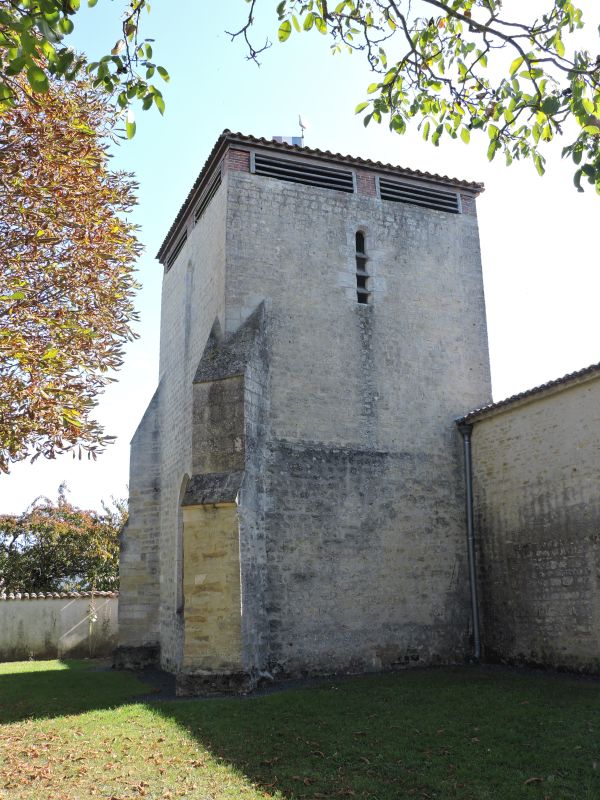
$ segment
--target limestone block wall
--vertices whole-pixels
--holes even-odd
[[[474,421],[473,438],[474,487],[477,531],[480,547],[479,560],[484,647],[487,657],[503,661],[522,662],[594,672],[600,671],[600,376],[595,374],[494,411]]]
[[[239,497],[238,511],[240,530],[241,581],[243,605],[242,614],[242,629],[244,668],[247,673],[256,675],[266,669],[269,656],[268,647],[268,623],[267,592],[268,570],[266,547],[266,509],[273,502],[266,490],[268,465],[270,457],[267,443],[270,429],[270,381],[268,340],[269,334],[269,310],[262,308],[261,325],[256,337],[255,346],[246,366],[244,380],[244,433],[246,446],[245,455],[245,474]]]
[[[180,693],[195,693],[213,689],[236,689],[253,685],[265,661],[264,634],[264,530],[262,509],[261,474],[264,470],[264,443],[267,414],[266,388],[268,369],[265,359],[265,312],[262,305],[230,336],[224,338],[217,329],[212,332],[195,376],[193,388],[193,474],[183,499],[184,559],[184,654],[177,687]]]
[[[90,593],[78,593],[47,595],[18,594],[0,597],[0,662],[31,659],[109,657],[117,643],[118,593],[102,592],[95,593],[93,599]]]
[[[243,669],[241,634],[241,604],[239,535],[236,503],[208,506],[195,506],[184,509],[184,551],[186,555],[184,564],[185,632],[182,671],[186,673],[210,670],[219,673],[240,673]]]
[[[183,641],[183,619],[177,612],[181,538],[181,521],[180,500],[187,477],[192,475],[192,431],[193,379],[215,319],[224,319],[225,218],[226,177],[198,224],[189,223],[187,242],[176,261],[166,273],[163,280],[161,326],[160,377],[161,384],[160,421],[165,432],[160,460],[161,499],[159,524],[160,558],[160,602],[159,627],[162,668],[177,672],[181,665]]]
[[[469,621],[464,536],[464,505],[459,440],[452,422],[465,408],[490,400],[485,314],[476,215],[455,215],[251,175],[240,171],[229,175],[225,329],[233,332],[262,299],[268,304],[269,422],[262,482],[266,568],[264,588],[269,670],[290,674],[338,669],[374,669],[408,663],[457,660],[466,654]],[[356,230],[364,231],[374,289],[371,306],[356,305]]]
[[[131,663],[132,648],[150,648],[146,657],[150,662],[154,658],[159,639],[159,568],[161,484],[160,480],[161,450],[162,443],[160,417],[160,391],[157,389],[135,433],[131,446],[129,493],[129,517],[125,530],[121,535],[120,570],[120,583],[122,598],[119,611],[119,649],[114,662],[125,667],[139,663],[140,653],[135,654]]]
[[[490,388],[481,266],[475,205],[463,197],[463,215],[379,200],[374,172],[358,169],[355,194],[253,175],[250,154],[241,148],[224,153],[222,180],[210,204],[188,216],[185,243],[165,273],[163,284],[159,391],[133,444],[132,467],[147,506],[147,520],[128,529],[132,556],[124,548],[125,583],[134,598],[137,554],[153,543],[159,580],[154,582],[153,617],[135,601],[125,637],[134,645],[159,643],[161,667],[177,673],[179,690],[197,688],[209,671],[245,674],[252,682],[261,671],[290,675],[461,660],[467,651],[469,621],[460,443],[452,420],[466,409],[489,401]],[[356,231],[365,239],[372,293],[368,307],[356,304]],[[148,460],[145,455],[156,430],[162,446]],[[135,630],[135,614],[146,614],[142,635]],[[147,463],[147,474],[133,466]]]

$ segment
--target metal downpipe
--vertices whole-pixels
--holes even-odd
[[[478,662],[481,658],[481,644],[477,579],[477,572],[473,506],[473,496],[471,440],[472,425],[467,423],[459,423],[458,427],[463,439],[465,480],[466,488],[467,545],[470,591],[472,623],[473,628],[474,658]]]

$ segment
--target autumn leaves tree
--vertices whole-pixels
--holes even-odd
[[[29,82],[21,76],[15,82],[20,98],[0,113],[0,193],[3,199],[0,220],[0,458],[0,470],[7,472],[10,464],[29,455],[51,457],[69,450],[94,457],[110,439],[91,415],[97,396],[123,361],[123,345],[134,336],[131,325],[136,318],[133,304],[135,259],[140,251],[133,226],[126,218],[135,202],[135,184],[130,175],[110,169],[107,142],[115,124],[115,113],[104,96],[81,80],[60,83],[51,79],[44,93],[34,93]]]
[[[46,592],[84,590],[109,590],[117,588],[118,572],[119,535],[127,519],[127,508],[124,501],[113,500],[112,506],[105,505],[102,512],[81,509],[69,503],[64,483],[59,489],[56,501],[39,497],[20,515],[0,515],[0,592]]]

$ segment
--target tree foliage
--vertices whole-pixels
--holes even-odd
[[[34,95],[26,82],[20,79],[21,101],[0,115],[0,182],[2,201],[0,228],[0,471],[8,471],[9,463],[30,455],[51,457],[68,450],[94,457],[110,439],[90,415],[98,395],[110,379],[109,372],[121,366],[124,342],[134,337],[130,325],[136,318],[132,297],[136,284],[133,276],[134,262],[140,250],[133,226],[123,217],[135,203],[135,185],[128,174],[109,170],[106,137],[114,123],[114,112],[109,109],[106,98],[79,80],[65,85],[51,81],[47,93]]]
[[[103,513],[80,509],[68,502],[64,483],[59,489],[56,503],[47,498],[38,498],[22,515],[0,515],[0,588],[2,592],[49,592],[60,591],[109,590],[117,587],[118,573],[119,535],[127,519],[126,501],[114,501],[111,507],[105,505]]]
[[[84,69],[95,87],[115,96],[119,108],[127,108],[133,99],[140,100],[144,109],[156,106],[163,114],[164,102],[161,91],[151,81],[155,75],[168,82],[169,78],[166,69],[154,63],[151,40],[139,38],[140,19],[143,12],[151,10],[147,0],[131,0],[121,21],[121,36],[109,52],[96,62],[88,63],[84,56],[76,54],[64,39],[74,31],[75,16],[80,9],[80,0],[0,0],[0,108],[19,101],[20,89],[16,76],[25,76],[32,90],[40,94],[48,91],[53,77],[72,80],[80,76]],[[135,131],[135,123],[131,116],[127,121],[127,136],[132,137]],[[95,6],[99,0],[87,0],[87,6]]]
[[[329,38],[333,51],[362,51],[377,78],[367,89],[370,96],[357,106],[357,113],[364,113],[364,123],[387,121],[392,130],[403,134],[412,120],[416,120],[425,138],[437,145],[444,135],[469,143],[473,132],[484,132],[489,160],[503,152],[508,165],[515,159],[530,158],[541,175],[544,171],[543,145],[562,133],[570,139],[562,153],[575,161],[575,184],[580,191],[583,178],[600,190],[600,55],[577,46],[574,34],[585,26],[582,11],[569,0],[546,0],[546,12],[534,18],[526,3],[515,4],[498,0],[344,0],[335,4],[320,0],[282,0],[277,7],[279,40],[285,42],[294,32],[314,31]],[[246,0],[251,4],[247,24],[235,34],[248,38],[256,0]],[[249,44],[251,59],[263,50]]]
[[[413,120],[436,146],[444,135],[469,142],[473,132],[484,132],[488,159],[502,153],[509,164],[516,159],[531,159],[540,173],[544,171],[543,145],[562,133],[569,138],[562,154],[573,158],[577,189],[585,179],[600,191],[600,55],[578,45],[576,35],[585,26],[581,9],[570,0],[544,0],[545,12],[536,16],[529,3],[506,0],[342,0],[336,3],[325,0],[283,0],[277,6],[279,41],[286,41],[294,31],[315,31],[329,38],[333,51],[362,51],[377,78],[368,88],[369,97],[357,106],[367,124],[387,120],[391,129],[402,134]],[[151,82],[156,74],[168,81],[168,72],[153,61],[152,40],[140,38],[142,12],[151,10],[147,0],[131,0],[123,17],[121,37],[100,61],[89,63],[71,50],[65,40],[72,31],[81,0],[0,0],[0,106],[16,102],[15,76],[26,75],[33,92],[46,92],[52,75],[72,80],[85,68],[96,86],[114,98],[122,110],[138,99],[145,110],[154,106],[164,112],[164,101],[160,90]],[[243,36],[253,60],[270,44],[256,48],[251,41],[257,0],[248,0],[247,23],[231,36]],[[136,123],[130,114],[125,124],[128,137],[134,136]],[[99,0],[87,0],[88,6],[95,6]]]

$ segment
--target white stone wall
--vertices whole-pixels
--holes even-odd
[[[35,659],[109,657],[117,643],[118,621],[118,598],[114,596],[70,597],[43,597],[0,600],[0,661]]]
[[[131,446],[129,493],[129,518],[121,537],[120,562],[120,588],[122,600],[119,609],[119,646],[126,647],[156,646],[159,639],[159,572],[161,484],[160,480],[162,441],[161,421],[159,416],[160,404],[160,389],[157,389],[134,435]]]
[[[226,332],[234,331],[264,298],[271,299],[271,420],[273,436],[284,439],[317,441],[404,450],[408,442],[442,451],[440,434],[447,443],[454,439],[453,418],[491,398],[484,299],[476,215],[457,215],[236,172],[229,174],[228,188]],[[356,303],[355,232],[365,230],[369,269],[375,284],[372,309]]]
[[[474,486],[477,533],[480,547],[479,560],[484,645],[489,658],[600,672],[600,375],[595,374],[488,413],[473,425]]]
[[[468,615],[463,492],[459,443],[453,420],[467,408],[489,401],[490,393],[484,302],[476,215],[455,215],[235,172],[230,176],[227,235],[226,331],[234,331],[262,299],[267,300],[270,377],[269,443],[264,478],[269,669],[282,672],[378,669],[397,665],[462,659],[467,651]],[[365,230],[370,273],[374,276],[373,306],[358,306],[355,287],[355,232]]]
[[[177,613],[177,531],[182,480],[192,474],[191,429],[192,405],[192,382],[215,318],[224,319],[226,178],[199,223],[188,230],[188,239],[176,262],[164,276],[162,296],[160,372],[161,467],[160,472],[161,499],[160,510],[160,608],[159,621],[162,667],[176,671],[182,659],[182,618]]]
[[[177,537],[182,481],[194,472],[192,452],[192,381],[216,316],[227,338],[265,301],[265,321],[260,361],[250,363],[245,382],[245,479],[239,507],[244,659],[250,669],[292,674],[349,669],[366,669],[461,659],[467,650],[468,614],[464,538],[464,506],[459,442],[452,419],[490,399],[485,315],[476,214],[455,215],[256,176],[242,170],[248,161],[241,153],[229,163],[222,185],[164,279],[161,331],[160,389],[143,431],[135,441],[131,465],[158,464],[154,505],[142,527],[134,520],[124,535],[158,543],[155,623],[147,613],[146,632],[155,627],[164,668],[177,672],[182,662],[182,616],[176,613]],[[356,305],[355,232],[364,230],[374,290],[372,307]],[[132,485],[148,495],[149,468],[132,468]],[[153,644],[134,633],[129,634],[120,644]],[[160,449],[149,452],[157,431]]]

